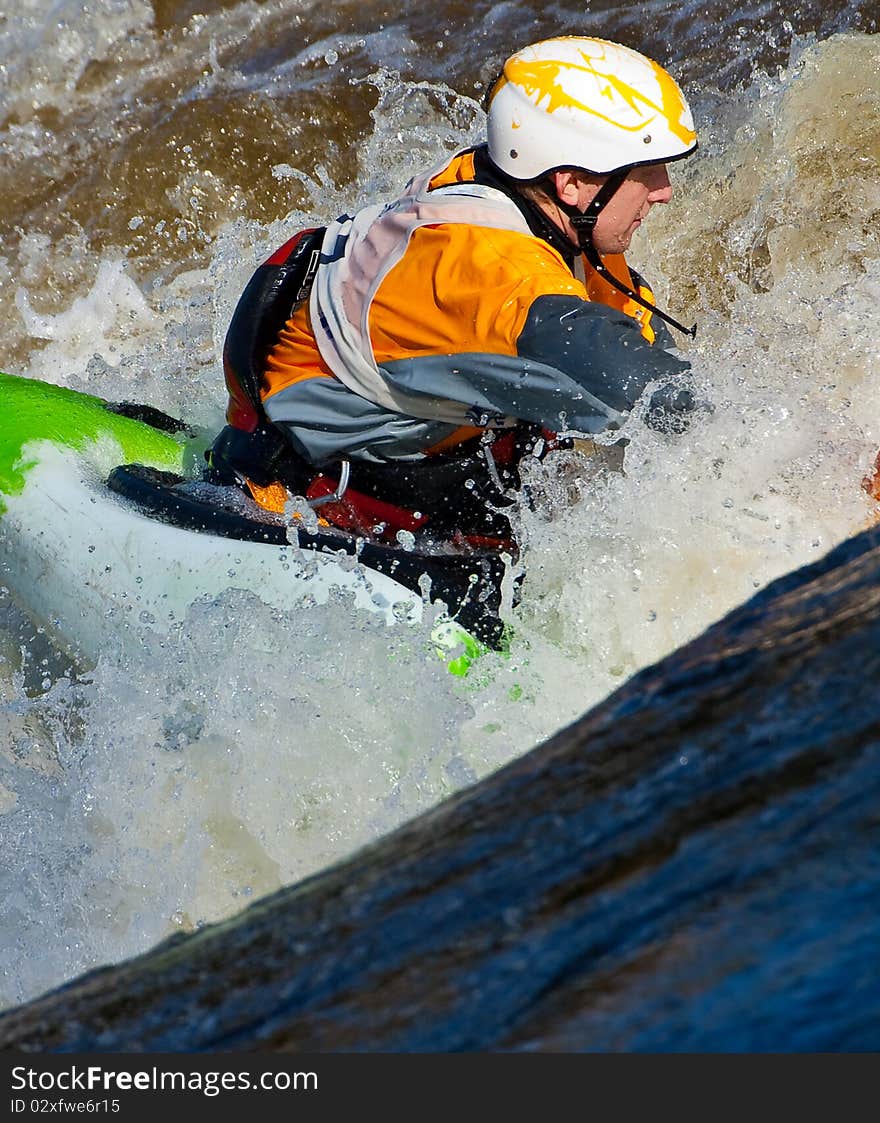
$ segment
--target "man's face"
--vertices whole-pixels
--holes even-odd
[[[632,169],[599,215],[594,228],[593,242],[600,254],[623,253],[629,248],[632,237],[655,203],[668,203],[673,195],[665,163]],[[577,182],[577,206],[583,212],[604,182],[603,177],[579,176]]]
[[[599,213],[593,232],[593,243],[600,254],[622,254],[629,248],[632,238],[655,203],[668,203],[673,194],[665,164],[650,164],[644,167],[634,167]],[[583,213],[607,179],[606,175],[589,175],[585,172],[554,172],[557,193],[563,202],[572,203]],[[564,211],[548,209],[548,213],[566,233],[574,244],[578,246],[578,237]]]

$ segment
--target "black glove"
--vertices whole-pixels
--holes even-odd
[[[680,434],[686,430],[695,412],[712,412],[713,408],[711,403],[697,398],[692,387],[674,383],[666,383],[652,394],[645,417],[646,423],[657,431],[674,434]]]

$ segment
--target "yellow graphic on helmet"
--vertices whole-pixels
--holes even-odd
[[[582,110],[626,132],[636,132],[643,129],[659,116],[663,118],[671,132],[687,145],[695,141],[695,131],[681,122],[686,105],[672,77],[659,65],[648,59],[659,89],[660,105],[641,90],[625,82],[614,74],[601,72],[594,64],[603,60],[593,58],[579,50],[585,66],[558,60],[529,60],[515,56],[507,61],[502,78],[493,92],[493,98],[507,82],[519,87],[538,106],[543,106],[549,114],[563,108]],[[616,99],[622,100],[639,119],[630,125],[573,96],[569,91],[572,84],[571,79],[584,74],[596,79],[599,96],[608,99],[610,112]]]

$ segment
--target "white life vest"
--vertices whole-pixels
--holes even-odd
[[[311,325],[321,356],[335,376],[351,390],[384,409],[462,426],[472,420],[466,407],[458,402],[409,394],[388,384],[376,362],[370,340],[369,323],[371,303],[384,278],[405,254],[412,232],[425,225],[457,223],[515,231],[531,236],[531,232],[519,208],[498,189],[473,183],[455,184],[428,191],[428,184],[454,160],[455,156],[411,180],[402,196],[391,202],[362,209],[354,218],[346,216],[328,226],[323,242],[321,261],[310,296]]]

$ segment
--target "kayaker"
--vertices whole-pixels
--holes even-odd
[[[400,528],[505,535],[505,490],[518,484],[517,463],[568,434],[593,435],[618,428],[651,382],[646,418],[654,427],[678,429],[695,402],[665,321],[692,333],[655,306],[649,286],[624,260],[633,235],[653,206],[673,196],[666,164],[693,154],[697,146],[692,115],[679,86],[661,66],[632,49],[596,38],[562,37],[535,43],[511,55],[488,96],[487,143],[460,152],[411,180],[398,198],[341,217],[323,230],[296,235],[257,272],[232,321],[225,353],[229,423],[209,455],[217,478],[236,474],[267,507],[292,490],[319,502],[346,492],[324,506],[330,521],[395,534]]]

